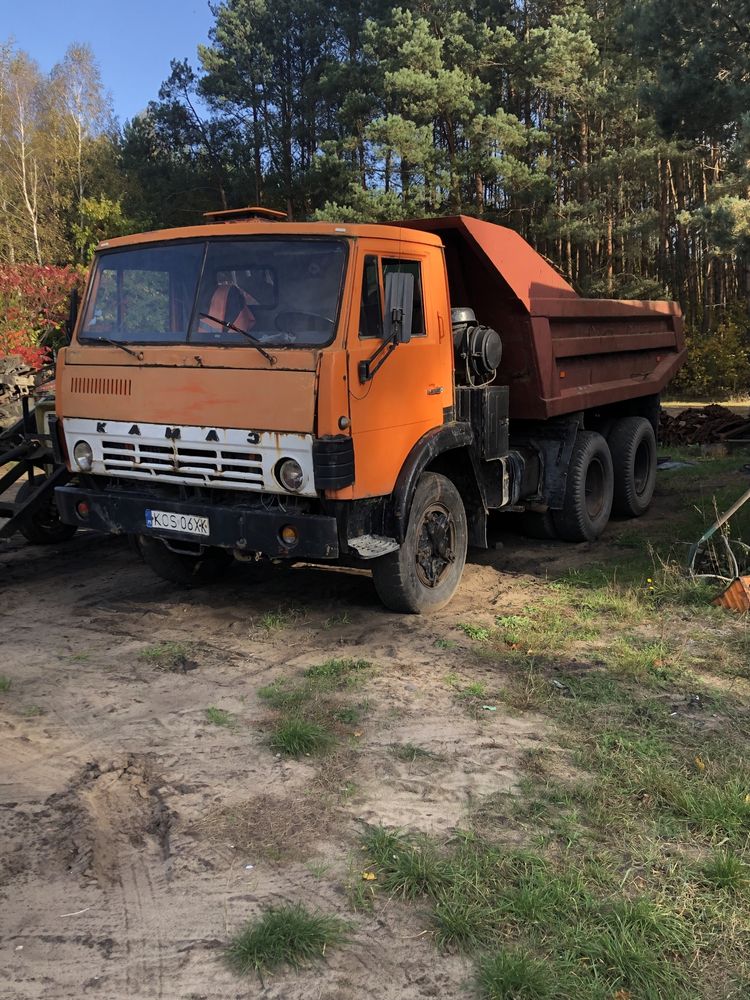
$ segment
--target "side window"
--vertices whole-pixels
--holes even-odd
[[[420,261],[408,260],[386,259],[382,260],[384,282],[388,272],[398,272],[412,274],[414,278],[414,296],[411,337],[424,336],[426,332],[424,317],[424,311],[421,274],[421,265]]]
[[[378,256],[365,256],[361,297],[359,337],[383,339],[383,313],[380,286]]]

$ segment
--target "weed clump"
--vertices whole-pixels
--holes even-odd
[[[717,888],[737,893],[745,890],[750,882],[750,866],[738,855],[730,850],[717,849],[703,866],[703,876],[708,883]]]
[[[336,744],[336,725],[357,725],[367,706],[366,702],[354,705],[340,703],[341,693],[355,687],[372,667],[371,662],[362,659],[332,658],[322,663],[308,667],[302,676],[294,681],[283,679],[259,689],[259,696],[275,710],[278,716],[271,740],[271,747],[276,751],[295,757],[324,753]]]
[[[226,710],[213,706],[209,706],[205,711],[206,722],[221,727],[231,727],[234,723],[234,717]]]
[[[273,750],[296,758],[303,756],[309,756],[322,753],[329,749],[335,741],[333,734],[321,725],[311,721],[299,718],[289,718],[283,720],[277,725],[272,734],[270,744]]]
[[[554,1000],[559,984],[550,965],[522,950],[501,950],[481,961],[477,977],[477,987],[483,1000]]]
[[[354,685],[360,678],[363,672],[368,670],[371,666],[370,662],[362,659],[357,660],[348,658],[340,659],[328,659],[322,664],[312,666],[305,671],[305,675],[311,683],[320,689],[345,687]]]
[[[139,660],[164,671],[176,673],[183,673],[196,668],[197,664],[189,658],[190,649],[186,644],[172,641],[166,641],[146,647],[139,655]]]
[[[247,924],[245,928],[234,937],[226,951],[226,959],[231,968],[240,975],[274,969],[286,965],[297,969],[306,964],[323,957],[327,948],[340,944],[347,936],[348,925],[338,917],[310,912],[301,903],[269,908],[260,918]]]

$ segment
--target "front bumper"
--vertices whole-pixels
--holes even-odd
[[[107,533],[148,535],[161,538],[168,542],[199,544],[262,553],[268,556],[307,559],[336,559],[339,555],[338,529],[336,517],[314,514],[286,513],[231,506],[179,502],[142,494],[122,493],[112,490],[102,493],[73,486],[56,488],[55,496],[62,520],[66,523]],[[201,537],[177,531],[149,528],[146,523],[146,511],[154,508],[209,520],[210,535]],[[291,526],[297,530],[298,540],[294,546],[286,546],[280,538],[281,528]],[[76,507],[84,501],[90,510],[87,517],[80,517]]]

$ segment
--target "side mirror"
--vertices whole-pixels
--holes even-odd
[[[397,343],[405,344],[409,342],[411,338],[414,292],[414,276],[410,273],[391,271],[385,275],[385,299],[384,340],[393,340]]]
[[[64,327],[66,336],[66,344],[71,342],[77,319],[79,308],[79,292],[77,286],[71,290],[69,300],[69,308],[68,317]]]

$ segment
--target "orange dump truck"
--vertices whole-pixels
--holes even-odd
[[[614,510],[636,517],[650,506],[656,472],[656,428],[659,393],[684,359],[680,311],[674,303],[584,300],[514,231],[464,216],[381,225],[278,222],[259,209],[213,216],[207,225],[112,239],[97,249],[70,345],[58,356],[56,434],[59,456],[76,478],[55,493],[65,523],[134,536],[147,564],[175,583],[207,579],[234,558],[262,556],[370,567],[381,601],[398,612],[426,612],[443,606],[459,586],[468,546],[486,546],[490,511],[516,512],[515,522],[534,535],[578,541],[598,538]]]

